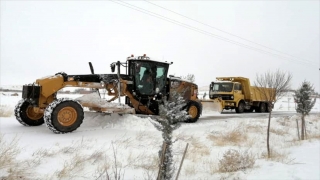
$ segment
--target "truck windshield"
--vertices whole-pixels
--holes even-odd
[[[212,91],[228,92],[231,92],[233,89],[233,83],[214,83],[212,87]]]

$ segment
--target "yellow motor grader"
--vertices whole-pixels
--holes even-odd
[[[124,113],[154,115],[159,115],[159,104],[162,98],[170,99],[170,92],[176,91],[183,96],[187,103],[186,110],[191,117],[185,122],[196,122],[202,112],[202,105],[197,96],[199,87],[195,84],[184,80],[180,78],[171,76],[167,77],[169,65],[173,63],[154,61],[145,55],[136,57],[131,56],[124,62],[119,61],[111,63],[111,70],[114,74],[95,74],[91,62],[89,62],[91,74],[71,75],[62,72],[57,74],[36,80],[33,84],[23,85],[22,98],[15,107],[15,114],[16,118],[22,125],[29,126],[38,126],[45,123],[48,128],[55,133],[66,133],[74,131],[82,124],[84,117],[84,107],[88,107],[91,110],[99,112],[116,113]],[[112,98],[108,100],[99,99],[97,102],[90,98],[69,99],[67,98],[57,98],[57,92],[66,87],[80,87],[96,89],[106,89],[107,93]],[[120,74],[121,66],[125,67],[126,74]],[[120,96],[125,98],[125,104],[121,104]],[[110,102],[119,98],[119,103]],[[117,73],[114,72],[117,67]]]

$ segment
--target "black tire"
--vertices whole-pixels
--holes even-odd
[[[266,112],[268,112],[268,113],[272,111],[273,108],[268,106],[270,105],[267,103],[266,104]]]
[[[192,116],[184,122],[192,123],[196,122],[199,118],[201,114],[202,110],[202,108],[201,104],[195,101],[190,101],[187,105],[187,111],[188,115]]]
[[[65,98],[61,98],[61,99],[54,100],[46,109],[44,119],[47,126],[50,130],[57,134],[62,134],[71,132],[77,129],[82,124],[84,117],[83,107],[77,101],[70,99]]]
[[[258,112],[263,113],[265,113],[267,109],[266,108],[266,104],[264,103],[260,103],[259,110]]]
[[[236,113],[243,113],[245,109],[245,105],[243,101],[240,101],[238,105],[239,106],[234,109],[236,109]]]
[[[24,99],[21,99],[15,107],[14,112],[15,116],[19,123],[20,123],[25,126],[39,126],[43,124],[44,122],[43,113],[37,113],[33,111],[33,107],[29,105],[31,104],[30,103]]]

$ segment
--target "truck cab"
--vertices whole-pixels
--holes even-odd
[[[244,96],[242,92],[242,87],[241,83],[237,82],[227,81],[215,81],[217,82],[212,82],[210,85],[209,94],[209,98],[212,99],[220,98],[224,103],[224,109],[235,109],[237,106],[239,100],[244,99]]]

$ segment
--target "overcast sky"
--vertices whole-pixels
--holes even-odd
[[[146,54],[156,60],[174,62],[170,67],[169,74],[180,75],[194,74],[198,86],[206,86],[218,76],[238,76],[249,77],[253,82],[257,73],[263,73],[279,69],[283,71],[293,73],[292,88],[296,89],[304,79],[312,83],[318,92],[320,92],[319,83],[320,79],[319,68],[319,46],[320,8],[319,1],[182,1],[118,1],[1,1],[1,74],[0,85],[21,85],[33,82],[38,78],[64,71],[68,74],[89,74],[90,70],[88,64],[89,60],[93,63],[96,73],[106,74],[110,72],[110,63],[118,60],[123,61],[132,54],[136,56]]]

